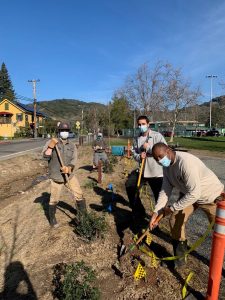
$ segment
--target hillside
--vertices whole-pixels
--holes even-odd
[[[72,121],[75,120],[81,120],[82,116],[82,109],[84,113],[89,111],[95,108],[103,108],[105,105],[99,103],[93,102],[86,102],[78,100],[72,99],[54,99],[56,100],[46,101],[41,101],[37,103],[38,110],[47,114],[50,118],[58,120],[59,119],[68,119]]]
[[[70,120],[71,122],[79,120],[79,122],[82,118],[82,109],[84,114],[84,122],[90,125],[90,128],[96,127],[100,117],[104,116],[104,108],[107,108],[104,104],[93,102],[87,102],[74,99],[56,99],[49,101],[42,101],[38,102],[38,110],[46,114],[54,120]],[[180,112],[179,120],[198,120],[199,122],[207,124],[209,121],[209,106],[210,102],[204,102],[194,106],[186,108]],[[224,95],[217,97],[213,98],[212,103],[212,125],[216,127],[221,127],[221,128],[225,126],[225,116],[224,112],[225,102],[225,96]],[[154,114],[154,120],[165,120],[165,115],[160,111]],[[96,112],[99,112],[97,117]],[[94,121],[94,125],[92,124]]]

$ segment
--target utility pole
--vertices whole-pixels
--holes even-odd
[[[83,108],[82,110],[82,125],[81,126],[82,130],[82,134],[84,134],[83,131],[84,131],[83,126],[84,128],[83,123]]]
[[[111,124],[111,115],[110,106],[111,104],[109,100],[108,107],[108,119],[109,123],[108,126],[108,142],[110,148],[110,138]]]
[[[33,96],[34,100],[33,104],[34,114],[34,121],[33,119],[34,126],[34,130],[33,137],[36,138],[37,138],[37,122],[36,118],[37,119],[36,115],[37,111],[37,106],[36,91],[36,83],[41,81],[38,79],[36,80],[28,80],[28,82],[32,82],[33,88]]]
[[[212,106],[213,90],[213,86],[212,84],[213,78],[217,78],[219,76],[215,75],[207,75],[206,78],[210,78],[210,117],[209,115],[210,119],[210,128],[211,130],[212,122]]]
[[[136,121],[136,109],[134,108],[133,122],[133,137],[135,137]]]

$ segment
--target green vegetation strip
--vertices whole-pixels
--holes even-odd
[[[180,147],[190,149],[206,150],[210,151],[225,152],[225,137],[175,137],[173,142],[172,144],[176,145],[177,143]],[[110,138],[110,146],[117,146],[115,145],[126,146],[127,144],[128,138]],[[166,139],[169,145],[169,140],[171,138],[166,138]],[[133,140],[132,138],[131,138],[130,137],[131,145]]]
[[[178,144],[180,147],[190,149],[206,150],[210,151],[225,152],[225,137],[188,137],[184,138],[180,137],[175,137],[174,140],[173,144]],[[166,140],[169,141],[169,138]]]

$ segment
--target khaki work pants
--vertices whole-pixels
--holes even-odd
[[[186,240],[185,227],[189,217],[195,210],[199,208],[203,210],[206,214],[210,223],[215,220],[216,211],[216,207],[217,207],[216,203],[203,204],[199,204],[195,203],[195,204],[191,205],[180,211],[176,211],[171,215],[170,220],[170,226],[172,238],[175,240],[184,241]]]
[[[68,184],[63,183],[59,183],[55,182],[52,180],[49,181],[51,182],[50,189],[51,193],[49,205],[55,205],[59,202],[60,196],[63,186],[67,187],[73,195],[75,199],[76,200],[78,201],[83,199],[83,194],[78,181],[76,177],[74,175],[70,180],[69,178],[69,183],[70,187],[69,188]]]

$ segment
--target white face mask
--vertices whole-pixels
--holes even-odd
[[[60,133],[60,137],[63,139],[67,139],[69,135],[69,132],[65,131],[61,131]]]

